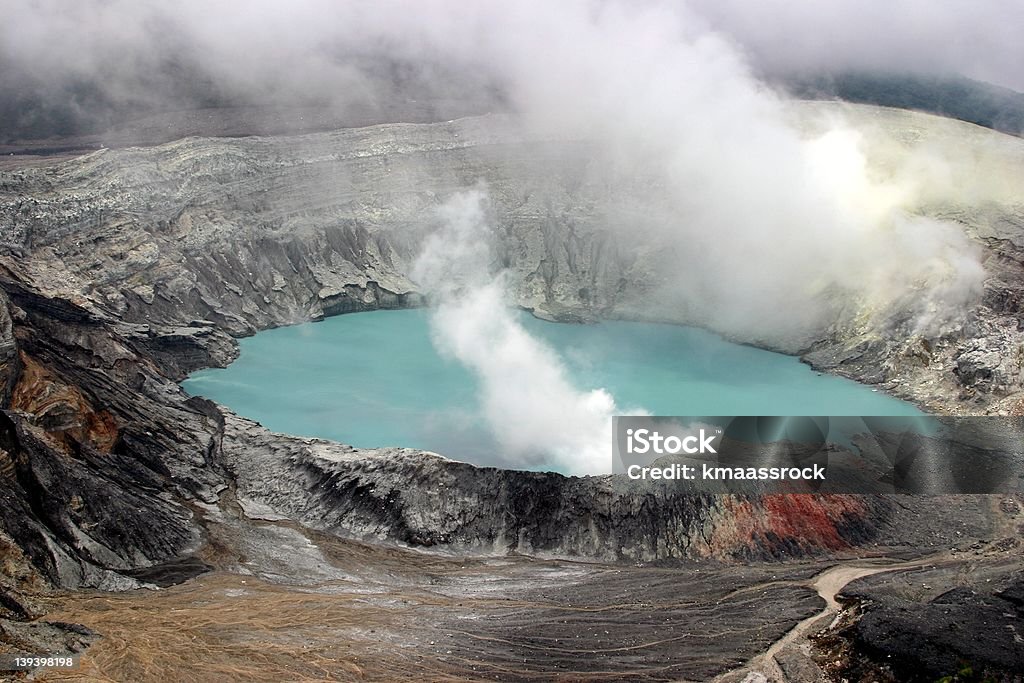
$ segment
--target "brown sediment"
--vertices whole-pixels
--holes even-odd
[[[371,631],[386,622],[387,611],[367,609],[358,594],[324,594],[291,590],[253,578],[217,572],[158,593],[144,591],[118,595],[100,594],[74,596],[48,618],[84,624],[104,636],[83,657],[79,672],[49,672],[40,680],[143,681],[151,680],[220,681],[322,681],[361,677],[365,672],[356,660],[365,659],[375,647]],[[351,634],[362,631],[369,634],[363,643]]]
[[[109,452],[117,441],[119,433],[117,423],[109,411],[96,409],[79,388],[65,383],[60,380],[28,354],[20,351],[21,373],[11,395],[10,409],[32,414],[36,423],[50,436],[53,443],[67,452],[71,448],[69,439],[81,443],[87,443],[102,452]]]
[[[103,636],[84,653],[79,671],[48,671],[37,679],[45,681],[246,681],[399,680],[458,681],[623,680],[656,681],[702,680],[751,656],[820,607],[810,590],[795,585],[807,569],[778,567],[744,570],[729,580],[711,570],[708,580],[689,572],[511,560],[492,565],[478,559],[443,561],[425,559],[421,566],[397,576],[333,581],[311,586],[276,585],[251,576],[216,572],[159,592],[139,591],[121,595],[83,594],[71,596],[47,618],[82,624]],[[379,559],[385,568],[395,562],[417,565],[413,556]]]

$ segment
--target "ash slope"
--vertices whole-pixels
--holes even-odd
[[[141,570],[189,556],[210,541],[202,509],[237,497],[251,516],[283,516],[338,535],[477,552],[521,552],[617,561],[675,558],[763,559],[896,549],[913,554],[993,536],[985,504],[917,499],[907,505],[884,499],[761,499],[632,496],[610,491],[603,479],[478,469],[429,454],[397,449],[366,451],[275,434],[179,390],[176,381],[195,368],[229,362],[238,351],[231,337],[323,315],[416,304],[419,299],[404,273],[423,236],[421,217],[445,195],[485,178],[494,197],[502,261],[511,268],[517,302],[554,317],[668,317],[647,302],[652,275],[641,253],[600,230],[608,187],[596,181],[583,143],[526,140],[510,119],[484,117],[437,124],[382,126],[289,138],[189,139],[149,149],[102,151],[58,165],[0,173],[0,288],[0,397],[4,411],[0,432],[0,539],[15,560],[3,570],[5,616],[37,615],[32,596],[47,586],[131,588]],[[890,329],[862,329],[844,320],[806,356],[813,362],[949,412],[1020,409],[1021,381],[1019,360],[1024,210],[1012,193],[922,207],[922,211],[957,219],[986,250],[987,296],[960,333],[937,339],[905,339],[896,321]],[[1020,142],[962,124],[888,110],[854,108],[855,117],[908,148],[925,141],[964,146],[994,174],[1019,178],[1024,164]],[[610,189],[624,197],[645,191],[638,179]]]

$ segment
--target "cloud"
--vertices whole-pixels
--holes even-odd
[[[1020,26],[1024,25],[1024,5],[1016,0],[991,0],[981,3],[968,0],[897,0],[833,0],[825,3],[814,0],[692,0],[691,5],[708,23],[709,28],[725,33],[745,51],[754,65],[764,70],[865,70],[891,72],[905,71],[940,75],[957,74],[1024,91],[1024,74],[1018,66],[1024,62],[1024,44],[1019,40]]]
[[[335,3],[327,0],[162,3],[151,0],[39,0],[7,6],[0,40],[6,68],[0,76],[0,91],[40,93],[110,103],[166,100],[163,106],[187,106],[205,98],[297,103],[314,101],[336,106],[418,97],[475,96],[493,90],[539,135],[588,140],[596,162],[612,178],[645,178],[648,192],[633,205],[608,208],[604,227],[632,240],[651,239],[651,249],[663,257],[659,298],[685,312],[683,317],[742,339],[794,349],[816,338],[846,310],[881,321],[910,314],[910,328],[936,335],[959,321],[963,307],[979,295],[983,273],[957,226],[912,217],[915,197],[908,183],[871,177],[858,135],[841,121],[813,140],[793,125],[786,102],[757,78],[759,64],[819,65],[886,57],[891,68],[925,65],[964,69],[1020,63],[1017,41],[1003,40],[1014,7],[1000,0],[1004,15],[961,2],[940,3],[827,2],[828,11],[800,1],[806,15],[774,0],[763,3],[582,0],[453,3],[439,0]],[[643,216],[644,230],[624,215]]]
[[[567,83],[560,77],[576,56],[599,57],[606,48],[621,62],[608,75],[646,76],[635,70],[670,45],[684,40],[706,56],[701,71],[688,70],[675,78],[710,80],[738,59],[751,63],[755,71],[860,68],[965,74],[1024,91],[1024,49],[1016,31],[1024,22],[1024,6],[1015,0],[967,1],[797,0],[693,0],[685,2],[600,0],[454,2],[450,0],[335,2],[328,0],[180,0],[172,4],[155,0],[0,0],[4,21],[0,26],[0,87],[17,90],[18,101],[65,110],[64,114],[100,117],[123,108],[176,109],[210,103],[329,103],[337,107],[413,97],[491,97],[494,90],[508,89],[518,100],[551,97],[553,88],[586,89],[590,82]]]

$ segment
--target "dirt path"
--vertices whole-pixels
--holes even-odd
[[[743,666],[715,678],[713,683],[795,683],[788,678],[778,663],[777,654],[790,647],[798,647],[801,642],[826,619],[837,615],[842,608],[835,598],[849,584],[858,579],[882,573],[935,566],[949,562],[952,560],[943,554],[909,561],[891,562],[884,558],[873,560],[854,560],[834,566],[815,576],[811,585],[827,605],[822,611],[796,624],[785,636],[774,643],[763,653],[755,657]]]

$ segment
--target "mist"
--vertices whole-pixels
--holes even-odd
[[[762,72],[778,72],[819,70],[846,71],[911,72],[926,75],[960,75],[1024,92],[1024,74],[1018,66],[1024,62],[1024,46],[1018,37],[1024,21],[1024,4],[1013,0],[992,0],[982,3],[965,0],[902,0],[894,3],[881,0],[834,0],[826,3],[813,0],[691,0],[691,5],[708,23],[708,28],[726,33],[747,55],[749,60]]]
[[[812,341],[844,314],[930,336],[952,330],[979,295],[984,272],[959,226],[914,216],[919,189],[906,179],[873,177],[857,131],[838,119],[811,137],[795,123],[787,101],[759,78],[767,69],[861,65],[883,53],[888,70],[932,68],[981,75],[1000,83],[1018,84],[1019,41],[1006,39],[1014,5],[1000,1],[984,10],[959,2],[936,4],[830,2],[827,9],[786,10],[778,3],[736,3],[588,0],[458,3],[444,1],[341,3],[319,0],[235,2],[92,0],[71,4],[44,0],[28,4],[7,3],[2,31],[3,88],[50,101],[85,91],[95,101],[189,107],[205,101],[315,103],[338,108],[427,97],[484,101],[516,113],[536,138],[586,140],[609,177],[645,177],[653,189],[643,205],[609,209],[603,228],[663,255],[657,304],[674,307],[680,319],[710,327],[735,338],[793,351]],[[644,232],[624,214],[645,215]]]
[[[564,363],[555,350],[534,337],[518,322],[509,306],[504,273],[491,269],[493,236],[486,218],[487,195],[479,188],[451,196],[437,211],[438,230],[427,239],[411,273],[431,302],[431,325],[433,341],[439,352],[465,365],[478,380],[481,412],[502,451],[501,458],[524,468],[552,469],[568,474],[591,474],[611,471],[612,416],[619,414],[645,414],[639,410],[619,407],[612,396],[602,388],[586,390],[574,386]]]
[[[83,125],[103,125],[124,116],[208,106],[319,104],[341,109],[432,98],[504,105],[504,92],[519,102],[555,85],[565,52],[594,57],[593,43],[575,44],[574,40],[603,33],[612,48],[628,47],[638,59],[625,62],[613,74],[640,64],[665,38],[686,40],[708,54],[703,65],[715,73],[718,59],[742,59],[756,73],[862,69],[933,74],[959,74],[1024,91],[1024,48],[1016,35],[1024,20],[1024,6],[1014,0],[923,2],[768,0],[764,2],[693,0],[689,2],[594,0],[453,3],[449,0],[349,2],[322,0],[240,0],[160,2],[153,0],[82,0],[78,2],[1,0],[0,91],[20,107],[4,107],[0,130],[30,131],[33,118],[66,120]],[[636,19],[659,16],[664,25],[649,25],[650,35],[636,35]],[[728,51],[715,48],[715,42],[728,43]],[[609,22],[625,18],[621,30]]]

